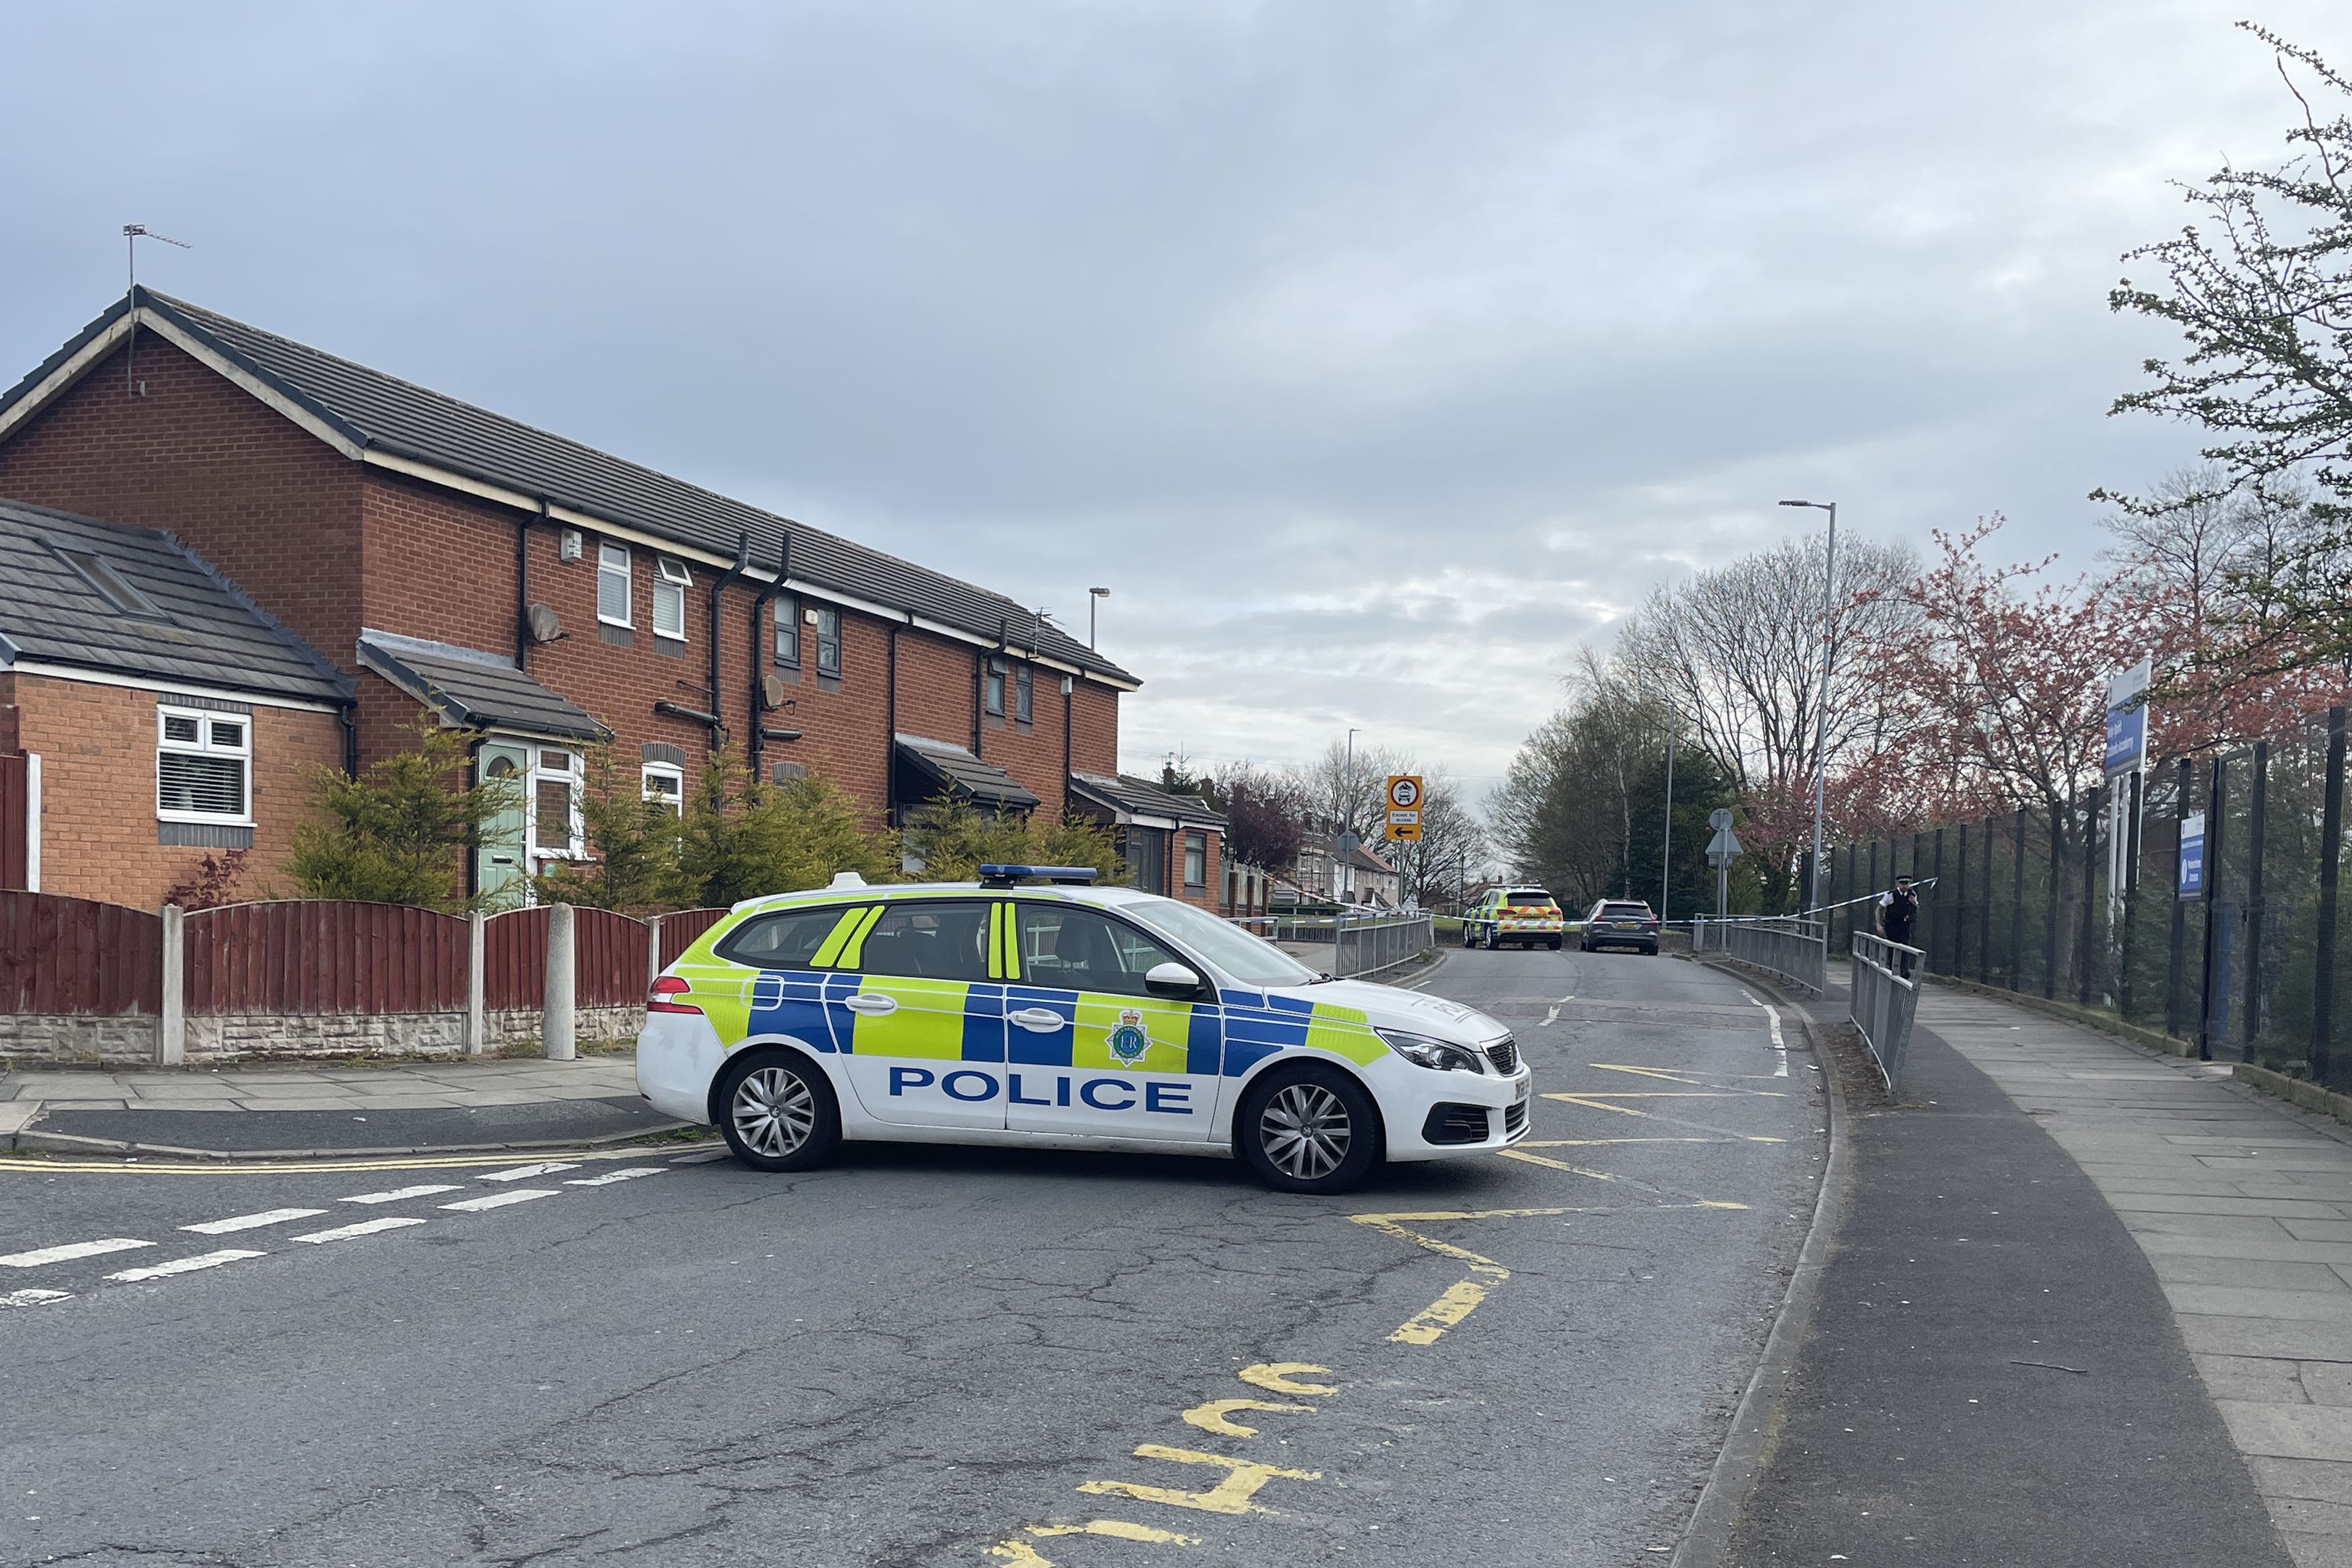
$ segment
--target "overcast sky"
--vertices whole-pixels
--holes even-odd
[[[35,364],[123,288],[121,223],[137,220],[196,248],[145,250],[142,278],[163,290],[1048,607],[1083,636],[1088,585],[1106,584],[1101,645],[1146,681],[1124,712],[1126,765],[1303,758],[1350,726],[1486,785],[1558,698],[1557,675],[1656,583],[1814,525],[1778,497],[1838,499],[1843,527],[1905,540],[2005,510],[2016,554],[2053,548],[2084,565],[2100,543],[2088,488],[2143,484],[2194,450],[2189,432],[2104,413],[2165,340],[2105,308],[2120,252],[2184,221],[2172,180],[2277,156],[2291,102],[2232,8],[2207,3],[1858,5],[1307,4],[497,5],[13,5],[0,20],[0,382]],[[2352,6],[2272,0],[2261,20],[2352,63]]]

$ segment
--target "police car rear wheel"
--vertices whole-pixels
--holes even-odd
[[[761,1170],[782,1171],[803,1168],[823,1159],[839,1140],[839,1120],[830,1088],[814,1070],[783,1057],[770,1056],[748,1061],[736,1071],[724,1098],[721,1133],[731,1150],[740,1161]]]
[[[1379,1159],[1379,1116],[1368,1094],[1358,1083],[1335,1070],[1309,1068],[1255,1086],[1243,1107],[1238,1125],[1243,1155],[1263,1182],[1280,1190],[1306,1193],[1337,1193],[1357,1185]]]

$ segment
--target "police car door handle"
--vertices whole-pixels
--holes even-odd
[[[845,998],[841,1004],[853,1011],[860,1014],[878,1016],[895,1011],[898,1006],[896,999],[887,995],[860,993]]]
[[[1009,1020],[1020,1027],[1034,1032],[1055,1032],[1069,1022],[1061,1014],[1048,1009],[1033,1008],[1013,1012],[1008,1015]]]

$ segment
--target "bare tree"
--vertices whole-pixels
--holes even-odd
[[[1621,633],[1614,662],[1617,677],[1659,695],[1743,801],[1767,883],[1776,894],[1790,873],[1810,813],[1812,782],[1822,768],[1884,747],[1900,716],[1872,683],[1864,650],[1898,640],[1917,611],[1896,592],[1918,570],[1909,549],[1848,538],[1837,546],[1837,612],[1827,619],[1822,612],[1825,547],[1820,539],[1790,540],[1657,591]],[[1821,682],[1825,660],[1830,669],[1825,748],[1821,723]]]

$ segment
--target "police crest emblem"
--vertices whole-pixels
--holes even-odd
[[[1121,1009],[1118,1025],[1108,1033],[1107,1041],[1113,1055],[1122,1063],[1132,1064],[1140,1061],[1148,1051],[1150,1040],[1143,1025],[1143,1016],[1139,1009]]]

